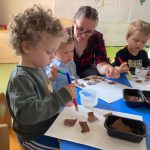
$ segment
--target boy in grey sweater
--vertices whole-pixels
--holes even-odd
[[[13,118],[13,127],[21,144],[22,144],[25,149],[44,149],[45,146],[57,148],[58,144],[54,145],[55,142],[48,137],[44,137],[44,134],[54,121],[58,115],[61,108],[67,103],[76,97],[75,89],[75,85],[73,84],[68,85],[56,92],[52,93],[49,89],[49,81],[44,72],[41,68],[43,68],[49,64],[52,60],[54,56],[55,51],[64,37],[64,31],[62,26],[58,20],[52,17],[52,13],[51,10],[46,10],[36,5],[15,16],[10,23],[9,27],[10,33],[10,40],[13,47],[17,55],[20,55],[20,60],[19,64],[15,67],[11,74],[6,93],[8,104],[11,114]],[[43,138],[47,140],[48,145],[42,144]]]

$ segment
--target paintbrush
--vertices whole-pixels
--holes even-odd
[[[57,72],[63,75],[66,75],[66,73],[61,70],[57,70]],[[52,64],[50,64],[50,68],[51,68],[55,65]]]
[[[77,100],[75,99],[73,99],[73,101],[75,108],[77,112],[79,111],[78,106]],[[71,84],[71,78],[68,72],[66,73],[67,77],[68,83]]]
[[[56,71],[61,74],[66,75],[66,73],[62,72],[64,71],[58,70]]]
[[[57,71],[57,72],[63,75],[66,75],[67,77],[68,83],[71,84],[72,82],[71,81],[71,77],[74,79],[75,79],[74,76],[72,76],[70,77],[69,73],[68,72],[66,73],[62,72],[64,71],[58,70]],[[73,101],[75,108],[77,112],[79,111],[77,101],[76,99],[73,99]]]
[[[127,76],[130,81],[132,79],[132,75],[130,71],[128,69],[127,74],[128,72],[128,76]],[[124,63],[122,59],[119,57],[118,58],[118,59],[122,65]]]

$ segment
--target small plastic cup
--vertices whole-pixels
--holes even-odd
[[[146,77],[147,73],[148,73],[148,69],[143,67],[140,67],[135,69],[135,73],[137,76]]]
[[[79,92],[81,104],[86,107],[93,107],[97,105],[98,101],[98,97],[96,96],[96,92],[92,90],[88,90],[90,89],[86,90],[82,90]]]

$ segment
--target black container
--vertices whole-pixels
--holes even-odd
[[[137,89],[124,89],[123,92],[123,97],[125,101],[127,106],[130,107],[139,107],[143,105],[144,104],[144,100],[141,94],[141,91]],[[139,98],[139,100],[137,101],[135,101],[129,98],[132,96],[135,96]]]
[[[145,91],[143,90],[142,92],[144,96],[145,103],[146,107],[149,107],[150,109],[150,91]]]
[[[117,138],[122,139],[133,142],[138,143],[139,143],[144,139],[142,138],[146,137],[147,132],[146,130],[146,126],[142,121],[126,118],[119,116],[113,115],[108,116],[105,120],[105,121],[104,125],[107,130],[107,133],[109,136]],[[133,133],[129,133],[121,131],[117,131],[117,130],[112,128],[111,125],[113,123],[117,120],[119,119],[121,118],[123,123],[131,128],[132,132]]]

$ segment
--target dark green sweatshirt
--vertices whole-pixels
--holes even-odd
[[[14,120],[13,121],[13,127],[20,141],[21,140],[31,140],[40,135],[44,134],[54,121],[58,115],[61,109],[67,102],[71,100],[71,96],[65,88],[60,89],[58,92],[50,93],[50,92],[47,87],[48,80],[43,70],[38,68],[32,68],[21,66],[16,66],[11,75],[8,83],[6,95],[9,109]]]

